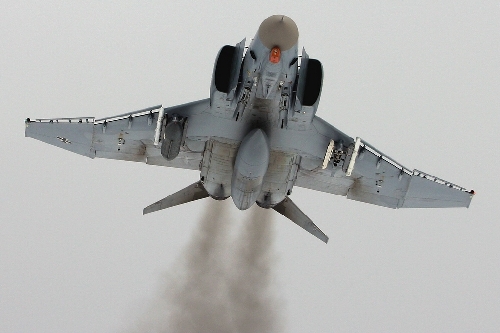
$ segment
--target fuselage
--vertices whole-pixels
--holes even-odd
[[[228,46],[220,51],[214,70],[214,76],[211,92],[211,112],[219,117],[239,123],[242,130],[241,140],[235,143],[227,138],[212,137],[208,148],[210,156],[204,156],[205,170],[202,166],[202,180],[207,191],[213,198],[224,199],[231,196],[238,209],[247,209],[256,202],[262,207],[269,208],[282,201],[291,192],[301,157],[292,152],[271,148],[268,139],[275,131],[286,130],[289,122],[295,112],[296,92],[298,77],[298,30],[296,24],[290,18],[280,15],[274,15],[263,21],[240,62],[237,53],[244,41],[235,47],[236,59],[231,58],[233,67],[225,70],[238,76],[236,85],[231,86],[231,77],[225,81],[219,78],[225,73],[221,70],[224,58],[229,51]],[[211,161],[205,163],[205,157]]]
[[[208,98],[165,108],[160,105],[128,113],[96,120],[92,117],[78,118],[25,119],[26,135],[58,147],[92,158],[106,158],[142,162],[152,165],[175,167],[201,171],[199,181],[150,205],[143,210],[145,214],[208,197],[220,200],[231,197],[237,208],[244,210],[256,203],[263,208],[272,208],[324,242],[329,239],[289,198],[294,186],[345,196],[350,199],[392,208],[468,207],[474,192],[416,170],[411,171],[359,138],[355,140],[315,115],[322,90],[323,70],[320,60],[309,58],[304,49],[298,57],[298,29],[294,22],[286,16],[277,15],[268,18],[262,22],[255,37],[247,48],[244,40],[234,46],[226,45],[221,48],[216,58]]]

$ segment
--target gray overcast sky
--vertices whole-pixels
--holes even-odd
[[[264,1],[238,2],[124,1],[117,2],[9,1],[3,3],[0,24],[0,101],[3,153],[0,181],[0,332],[110,332],[123,330],[155,296],[163,277],[186,244],[206,203],[198,202],[143,217],[141,208],[197,180],[199,173],[109,160],[91,160],[24,137],[24,119],[86,115],[104,117],[163,103],[168,106],[208,97],[214,59],[220,47],[253,37],[261,21],[272,14],[286,14],[296,21],[300,34],[299,45],[324,64],[324,84],[318,115],[351,136],[359,136],[408,167],[419,169],[477,191],[470,209],[412,210],[391,210],[309,190],[295,189],[292,198],[331,238],[327,246],[283,218],[276,217],[276,271],[286,332],[496,332],[500,331],[500,246],[498,154],[500,98],[500,1],[386,1],[382,3],[323,1]],[[235,224],[246,215],[233,209]]]

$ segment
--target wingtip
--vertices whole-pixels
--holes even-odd
[[[151,206],[146,207],[144,208],[142,214],[143,212],[143,215],[149,214],[150,213],[154,211],[154,210],[151,209]]]

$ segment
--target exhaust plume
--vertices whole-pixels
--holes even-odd
[[[256,207],[250,208],[250,213],[241,231],[236,244],[233,260],[233,264],[230,269],[232,275],[229,281],[229,295],[233,320],[235,327],[234,332],[276,332],[279,324],[276,297],[273,286],[273,268],[275,267],[273,249],[273,238],[272,211]]]
[[[133,332],[182,333],[276,332],[280,325],[278,306],[273,286],[273,270],[274,266],[272,212],[256,207],[251,208],[235,240],[230,243],[231,227],[236,224],[229,217],[229,208],[228,203],[210,200],[189,244],[166,278],[162,292],[149,309],[136,324]]]

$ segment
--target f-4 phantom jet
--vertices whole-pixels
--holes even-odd
[[[222,46],[215,60],[209,98],[181,105],[165,107],[160,105],[133,112],[100,119],[89,117],[26,120],[25,135],[91,158],[103,158],[142,162],[153,165],[198,170],[200,175],[199,181],[145,208],[144,214],[207,197],[222,200],[231,197],[236,207],[245,211],[254,204],[267,209],[272,208],[324,242],[329,238],[300,210],[290,198],[294,186],[345,196],[350,199],[392,208],[468,207],[475,192],[423,172],[406,168],[362,139],[348,136],[316,115],[322,90],[323,68],[320,61],[312,58],[303,50],[300,58],[298,51],[298,29],[294,21],[287,16],[275,15],[264,20],[247,49],[244,40],[234,46]]]

